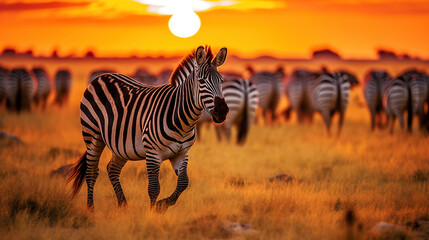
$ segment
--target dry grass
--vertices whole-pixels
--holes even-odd
[[[246,145],[241,147],[226,143],[217,143],[213,129],[204,129],[202,141],[196,143],[190,153],[189,169],[190,185],[176,204],[163,215],[150,213],[145,162],[129,162],[123,171],[121,180],[128,203],[127,209],[119,209],[105,169],[111,154],[106,150],[100,162],[100,176],[95,187],[95,213],[86,211],[86,188],[73,200],[69,199],[70,185],[66,185],[63,176],[51,176],[50,171],[77,160],[79,152],[83,152],[84,146],[80,132],[78,105],[84,84],[82,80],[76,83],[71,101],[65,109],[51,108],[46,112],[38,112],[16,115],[1,111],[1,129],[20,137],[27,145],[16,145],[6,142],[0,142],[0,235],[6,239],[197,239],[230,238],[271,239],[342,239],[346,237],[367,238],[367,232],[376,222],[383,221],[402,225],[419,217],[429,214],[428,192],[429,174],[429,138],[415,131],[412,136],[398,130],[393,136],[384,131],[369,132],[368,114],[355,100],[348,111],[342,136],[338,138],[327,138],[321,119],[317,118],[313,126],[282,122],[270,127],[258,125],[252,129]],[[162,164],[160,197],[168,196],[175,188],[176,177],[169,163]],[[225,222],[240,222],[250,224],[259,233],[245,236],[231,235],[220,227]],[[269,177],[280,173],[292,174],[297,180],[291,183],[269,182]],[[352,230],[346,227],[345,214],[351,208],[355,214],[356,223]],[[354,92],[352,98],[358,99],[359,92]]]

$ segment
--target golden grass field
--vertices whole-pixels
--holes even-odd
[[[85,73],[77,73],[75,77],[71,99],[66,107],[51,106],[44,112],[37,110],[31,113],[13,114],[0,110],[0,129],[20,137],[26,144],[19,145],[6,141],[0,141],[0,238],[5,239],[216,239],[220,238],[251,239],[364,239],[372,237],[368,232],[379,221],[403,225],[418,218],[429,216],[429,138],[415,129],[411,136],[396,126],[394,135],[390,135],[387,130],[369,132],[369,115],[362,101],[360,88],[353,91],[342,134],[339,138],[328,137],[320,117],[311,125],[298,125],[294,119],[288,123],[282,120],[272,126],[258,124],[251,129],[246,146],[240,146],[224,142],[218,143],[213,128],[203,128],[202,138],[191,148],[188,169],[190,184],[174,206],[162,215],[150,212],[145,162],[128,162],[121,175],[121,182],[129,205],[125,208],[118,208],[114,192],[106,173],[106,166],[111,156],[107,148],[100,159],[100,175],[95,186],[95,212],[86,210],[86,184],[75,199],[70,198],[71,187],[61,175],[51,176],[51,171],[66,164],[74,163],[85,149],[81,135],[79,116],[79,103],[87,78]],[[175,188],[176,176],[167,160],[162,165],[160,176],[161,191],[160,198],[169,196]],[[246,235],[228,233],[221,227],[228,222],[249,223],[256,231]],[[269,182],[268,178],[281,173],[292,175],[297,179],[291,183]],[[355,214],[356,222],[351,228],[346,226],[345,215],[350,209]],[[416,238],[411,232],[395,237]]]

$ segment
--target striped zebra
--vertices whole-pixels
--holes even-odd
[[[300,123],[307,119],[312,122],[313,111],[313,107],[311,104],[310,92],[309,92],[312,81],[316,76],[309,71],[304,69],[298,69],[293,72],[290,76],[287,83],[286,88],[286,95],[289,101],[289,106],[285,112],[286,119],[289,119],[291,111],[294,110],[297,114],[299,124]]]
[[[92,72],[91,73],[89,77],[89,79],[88,83],[92,82],[94,79],[103,74],[112,73],[116,72],[115,71],[104,69],[100,69],[102,70],[96,70]]]
[[[233,126],[237,126],[237,144],[243,145],[245,142],[249,131],[255,119],[259,96],[258,91],[254,85],[249,81],[244,80],[240,78],[235,80],[225,81],[222,86],[224,97],[230,111],[224,124],[215,127],[218,140],[222,140],[223,135],[229,141],[231,137],[231,130]],[[199,122],[197,125],[197,133],[200,140],[201,138],[201,126],[202,124],[210,121],[210,117],[208,113],[203,113]]]
[[[425,115],[429,114],[429,109],[426,114],[425,111],[425,105],[426,103],[428,109],[429,107],[429,76],[426,74],[422,73],[413,77],[410,81],[410,86],[412,97],[411,97],[413,113],[414,114],[418,115],[419,119],[419,126],[421,130],[423,130],[425,126]]]
[[[371,124],[371,128],[372,132],[375,128],[377,124],[380,129],[383,125],[382,120],[382,115],[385,111],[383,103],[383,98],[388,84],[391,79],[391,77],[386,71],[374,70],[367,73],[365,77],[364,83],[364,87],[363,92],[370,112]]]
[[[0,106],[4,105],[3,104],[3,102],[5,102],[7,97],[6,92],[6,88],[5,88],[7,76],[8,75],[8,71],[7,69],[0,66]]]
[[[107,167],[107,171],[117,197],[119,207],[126,204],[126,199],[123,193],[119,178],[121,170],[127,161],[146,160],[149,181],[148,188],[151,209],[162,211],[175,204],[181,194],[188,186],[187,164],[188,160],[188,151],[195,141],[195,125],[204,109],[210,113],[214,122],[219,123],[224,121],[228,112],[228,108],[223,98],[221,85],[223,80],[217,69],[226,60],[227,48],[222,48],[214,58],[210,48],[201,46],[183,59],[172,75],[170,84],[155,87],[143,84],[121,74],[110,74],[102,75],[90,83],[84,94],[81,104],[81,120],[83,137],[86,144],[87,150],[74,166],[69,177],[69,181],[74,180],[73,187],[73,195],[77,194],[85,178],[88,186],[88,193],[87,206],[93,209],[93,190],[98,174],[98,165],[100,156],[106,145],[112,152],[112,158]],[[175,172],[178,177],[176,189],[168,198],[156,201],[160,191],[160,185],[158,180],[160,165],[165,159],[169,159]]]
[[[394,126],[396,118],[398,117],[401,129],[404,129],[404,112],[407,111],[408,113],[408,131],[411,132],[413,114],[412,103],[412,95],[410,85],[410,83],[414,75],[409,72],[407,72],[390,81],[388,88],[386,91],[386,110],[389,122],[391,119],[390,126],[390,133],[393,133]]]
[[[31,110],[31,101],[33,97],[34,93],[34,83],[32,78],[29,72],[23,68],[15,68],[9,73],[5,83],[5,85],[7,100],[6,105],[9,110],[19,112],[23,110],[27,111]]]
[[[37,89],[33,100],[34,100],[35,104],[37,105],[41,104],[43,110],[44,109],[45,109],[48,97],[51,90],[51,88],[50,81],[45,70],[41,68],[33,68],[32,71],[37,81]]]
[[[352,82],[356,85],[355,80],[348,73],[342,72],[328,73],[326,72],[322,74],[313,82],[311,90],[311,97],[312,105],[315,111],[319,112],[322,116],[326,126],[329,135],[330,135],[331,121],[334,114],[338,112],[339,114],[339,119],[338,136],[340,135],[344,119],[345,111],[348,105],[350,88]]]
[[[250,80],[256,87],[259,93],[259,106],[261,107],[263,116],[266,119],[267,116],[271,116],[271,120],[275,121],[277,117],[275,112],[279,103],[282,91],[282,79],[284,75],[283,68],[279,67],[276,72],[254,72],[252,68],[248,67],[248,71],[252,74]]]
[[[55,78],[55,83],[56,93],[55,102],[61,106],[65,103],[69,95],[71,88],[71,75],[69,71],[64,69],[62,70],[57,71]]]

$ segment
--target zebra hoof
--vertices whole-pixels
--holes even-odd
[[[170,205],[169,203],[168,205],[167,199],[164,199],[157,201],[154,207],[154,210],[158,213],[162,214],[166,212],[166,211]]]

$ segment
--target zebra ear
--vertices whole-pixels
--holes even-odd
[[[195,53],[197,64],[200,66],[204,63],[206,59],[207,53],[203,46],[199,46],[197,50],[196,51],[196,55]]]
[[[217,54],[213,61],[213,64],[217,67],[221,66],[225,61],[226,60],[227,52],[227,48],[223,47],[225,48],[220,49],[220,50]]]

